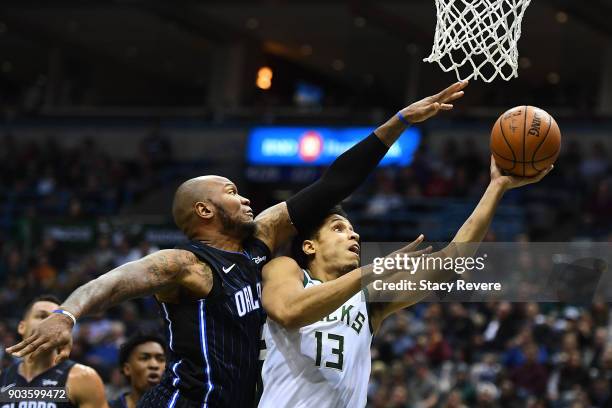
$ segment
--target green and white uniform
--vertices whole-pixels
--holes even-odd
[[[367,389],[371,368],[371,355],[370,351],[372,334],[366,303],[362,292],[356,294],[335,311],[320,321],[299,329],[287,330],[269,318],[265,324],[263,334],[267,350],[262,370],[263,384],[263,393],[258,407],[270,408],[285,407],[305,408],[348,407],[365,407],[367,400]],[[321,284],[321,282],[310,277],[304,269],[304,287]]]

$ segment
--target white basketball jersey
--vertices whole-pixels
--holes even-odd
[[[264,335],[267,351],[262,371],[263,393],[258,407],[267,408],[290,407],[300,408],[365,407],[367,400],[367,389],[371,368],[371,358],[370,349],[372,336],[366,304],[360,291],[334,312],[320,321],[296,330],[287,330],[269,318],[264,327]],[[317,280],[311,279],[308,273],[304,271],[304,287],[322,284]]]

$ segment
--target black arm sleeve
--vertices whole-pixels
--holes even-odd
[[[373,132],[366,138],[338,157],[327,170],[319,180],[298,192],[287,200],[288,211],[292,222],[298,231],[303,231],[304,228],[321,219],[328,211],[347,197],[358,187],[377,166],[389,149]]]

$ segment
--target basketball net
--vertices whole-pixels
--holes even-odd
[[[437,62],[445,72],[455,71],[458,79],[481,79],[486,82],[492,82],[498,75],[506,81],[518,76],[518,58],[517,43],[521,35],[521,22],[526,9],[532,0],[435,0],[437,12],[437,22],[433,48],[430,56],[423,60],[427,62]]]

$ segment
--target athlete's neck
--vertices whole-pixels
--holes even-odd
[[[136,408],[138,402],[144,393],[137,390],[135,389],[137,388],[132,387],[132,391],[128,394],[126,396],[125,401],[126,399],[127,408]]]
[[[312,278],[316,279],[322,282],[330,281],[338,278],[343,274],[343,270],[335,270],[329,267],[323,265],[319,265],[316,261],[311,262],[309,266],[308,270]]]
[[[22,361],[18,368],[19,374],[28,382],[30,382],[36,377],[49,369],[54,365],[53,362],[57,352],[52,352],[50,353],[45,353],[39,356],[33,360],[27,358]]]

